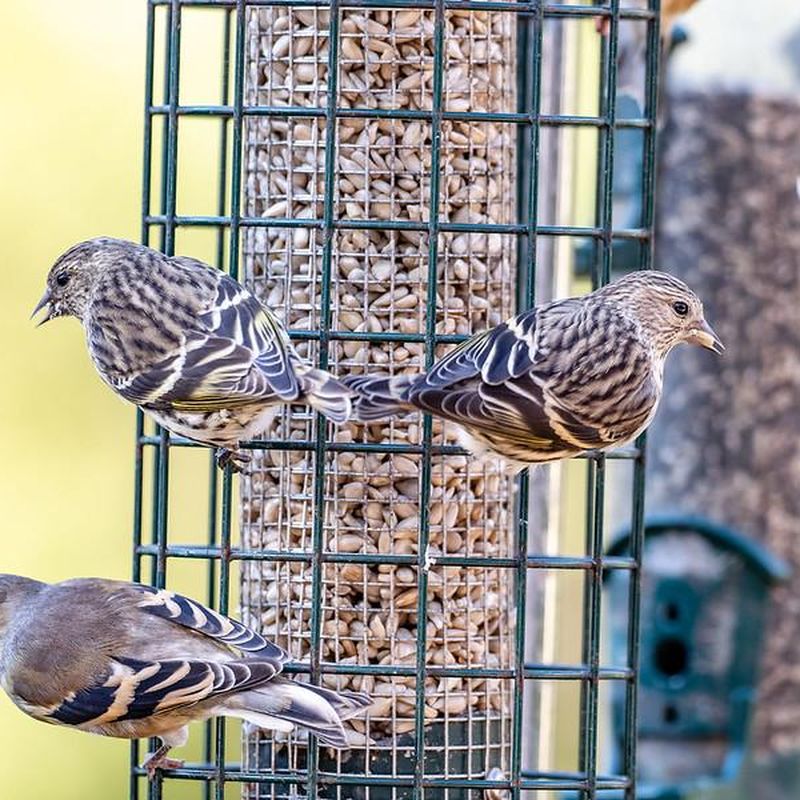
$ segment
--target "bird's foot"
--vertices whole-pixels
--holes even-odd
[[[595,24],[595,29],[602,37],[608,37],[610,30],[610,25],[611,19],[607,16],[598,16],[594,18]]]
[[[241,450],[233,450],[222,448],[217,448],[215,455],[216,464],[221,469],[225,469],[228,465],[233,472],[241,472],[244,466],[251,461],[251,455]]]
[[[143,763],[143,766],[147,773],[149,780],[154,780],[156,776],[157,771],[163,769],[178,769],[184,766],[184,761],[179,759],[169,758],[167,755],[170,748],[166,746],[161,746],[147,757]]]

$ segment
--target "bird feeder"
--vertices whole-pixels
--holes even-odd
[[[541,277],[570,271],[563,259],[575,237],[594,242],[593,285],[608,282],[615,239],[634,239],[642,268],[652,267],[655,106],[658,73],[657,10],[621,7],[451,0],[358,0],[348,5],[320,0],[148,0],[147,17],[142,239],[169,253],[200,255],[244,282],[282,319],[306,361],[340,374],[417,372],[450,348],[554,291]],[[295,656],[285,671],[334,688],[369,692],[376,701],[368,716],[349,721],[352,748],[338,753],[294,734],[247,731],[242,761],[229,761],[224,724],[208,726],[201,760],[145,783],[140,744],[132,745],[130,798],[159,800],[178,780],[221,798],[239,785],[248,800],[299,798],[452,800],[518,798],[529,792],[581,790],[588,799],[621,787],[636,795],[635,725],[625,733],[626,757],[615,775],[600,774],[597,757],[601,686],[609,680],[626,684],[630,710],[636,706],[638,576],[645,461],[638,445],[612,455],[631,465],[632,555],[605,563],[603,556],[605,455],[589,458],[584,552],[569,555],[544,538],[546,503],[530,499],[526,475],[515,484],[498,462],[468,458],[455,443],[452,428],[416,414],[368,427],[328,425],[307,410],[283,409],[264,438],[242,444],[253,458],[237,485],[229,469],[220,475],[206,450],[137,418],[132,574],[159,586],[173,586],[181,566],[203,572],[210,606],[235,614]],[[633,230],[613,219],[614,129],[642,130],[642,213]],[[632,573],[627,655],[616,665],[600,664],[601,574],[611,569]],[[641,117],[625,119],[616,114],[616,43],[621,22],[644,28],[649,56],[641,68],[647,96]],[[192,482],[196,508],[206,507],[207,528],[187,536],[171,512],[172,497],[192,460],[209,469],[207,488]],[[202,15],[220,25],[218,53],[202,42],[200,63],[219,56],[218,86],[192,92],[191,30]],[[540,646],[548,630],[567,627],[581,639],[576,663],[562,664]],[[555,717],[575,732],[575,768],[565,773],[549,749]],[[182,191],[181,174],[194,176],[211,162],[217,196],[212,208]],[[217,160],[193,158],[184,143],[195,124],[219,143]],[[572,219],[562,196],[583,189],[598,199],[590,218]],[[578,138],[597,154],[578,184],[568,170]],[[581,581],[584,600],[555,605],[557,575]],[[597,34],[592,20],[608,17],[608,35],[584,65],[581,41]],[[574,690],[574,717],[559,713],[553,686]],[[578,103],[574,77],[586,77],[594,102]],[[201,241],[217,250],[213,258],[195,250]],[[238,574],[242,592],[230,591]]]
[[[735,531],[699,518],[678,517],[653,519],[646,524],[645,570],[642,582],[642,625],[640,685],[639,764],[643,798],[680,798],[699,786],[729,783],[737,777],[745,752],[749,725],[754,707],[759,664],[769,604],[769,588],[788,577],[788,567],[758,544]],[[625,652],[627,593],[626,577],[619,573],[609,574],[604,584],[610,611],[610,637],[612,657]],[[612,702],[615,757],[618,761],[624,722],[624,698],[618,692]],[[627,553],[630,536],[624,534],[609,548],[610,557]]]
[[[495,233],[439,231],[439,222],[465,225],[510,224],[516,214],[514,130],[493,121],[435,120],[433,108],[454,112],[512,112],[516,107],[514,15],[478,10],[451,10],[438,20],[435,10],[277,7],[256,10],[250,15],[247,102],[253,106],[294,108],[292,116],[255,118],[248,123],[246,214],[265,218],[267,226],[248,230],[244,246],[245,279],[293,331],[336,331],[327,355],[334,373],[416,373],[435,355],[434,336],[462,337],[497,324],[512,314],[516,282],[512,240]],[[514,580],[491,562],[514,552],[510,480],[497,462],[474,463],[463,456],[431,449],[455,444],[451,432],[438,423],[428,431],[419,414],[375,425],[322,430],[313,415],[298,408],[286,411],[268,435],[272,440],[331,442],[325,450],[274,450],[256,454],[242,479],[245,542],[249,547],[296,554],[297,561],[260,561],[245,565],[244,605],[252,621],[298,658],[338,664],[342,672],[320,676],[330,687],[366,691],[376,699],[367,719],[351,721],[354,748],[343,756],[321,754],[321,770],[391,776],[415,774],[414,743],[424,726],[427,775],[467,779],[509,769],[511,685],[492,677],[436,676],[429,669],[456,666],[468,671],[510,669],[513,649]],[[279,769],[306,758],[304,743],[265,734],[255,737],[249,755],[251,768]],[[394,797],[393,790],[370,787],[369,798]],[[319,356],[309,341],[298,346],[310,361]],[[323,221],[323,228],[301,226],[313,218]]]

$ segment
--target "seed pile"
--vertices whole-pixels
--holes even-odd
[[[341,664],[415,667],[417,655],[420,455],[344,451],[326,455],[321,543],[324,552],[374,559],[369,563],[326,562],[321,565],[322,660]],[[344,9],[340,17],[333,213],[336,220],[428,222],[431,206],[432,132],[430,120],[347,116],[348,109],[431,111],[434,76],[433,11]],[[250,117],[247,121],[245,214],[272,219],[323,220],[324,210],[330,13],[327,9],[273,7],[250,13],[247,104],[308,109],[285,116]],[[249,562],[243,568],[243,610],[245,617],[301,659],[309,657],[314,568],[307,557],[314,547],[314,454],[307,451],[273,450],[256,454],[242,481],[244,545],[287,553],[300,560]],[[330,262],[332,330],[337,332],[418,334],[425,331],[429,241],[426,231],[346,228],[334,232]],[[438,566],[428,568],[427,657],[429,665],[483,668],[511,667],[513,574],[499,567]],[[506,557],[512,554],[510,484],[497,462],[434,455],[430,494],[430,556]],[[507,223],[514,220],[514,129],[494,123],[445,119],[441,127],[439,216],[444,223]],[[513,239],[497,234],[447,233],[438,236],[436,327],[438,333],[468,334],[499,323],[513,312]],[[447,111],[514,111],[515,107],[514,19],[499,12],[448,10],[446,14],[442,108]],[[246,228],[244,244],[246,279],[293,331],[316,330],[320,325],[325,243],[319,227]],[[386,748],[414,729],[415,677],[369,675],[324,676],[327,685],[370,692],[377,700],[367,718],[351,721],[355,741]],[[427,678],[424,715],[429,723],[465,721],[472,726],[511,718],[511,685],[497,679]],[[329,349],[333,373],[414,372],[424,367],[424,344],[334,339]],[[370,442],[417,445],[423,441],[421,416],[369,426],[343,425],[327,438],[337,443]],[[315,420],[309,413],[293,408],[277,420],[269,438],[306,442],[316,440]],[[462,774],[482,775],[492,767],[507,768],[508,739],[504,736],[479,764],[467,758]],[[433,443],[453,443],[453,437],[437,423]],[[315,342],[299,342],[302,355],[316,359]]]

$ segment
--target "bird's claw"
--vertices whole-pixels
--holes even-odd
[[[158,770],[169,769],[178,769],[184,766],[184,761],[179,759],[169,758],[167,755],[168,750],[162,747],[151,754],[144,760],[143,767],[147,773],[149,780],[154,780]]]
[[[602,37],[608,37],[610,30],[610,17],[606,16],[596,16],[594,20],[595,24],[595,29]]]
[[[226,467],[230,466],[232,472],[241,472],[245,465],[251,461],[251,455],[240,450],[233,450],[222,448],[217,448],[215,455],[216,465],[221,469],[225,469]]]

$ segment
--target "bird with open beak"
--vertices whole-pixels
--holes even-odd
[[[254,294],[230,276],[190,257],[168,256],[141,244],[110,238],[98,238],[79,243],[60,256],[49,272],[46,290],[33,314],[45,312],[40,324],[61,316],[73,316],[82,321],[92,362],[105,383],[173,433],[216,448],[220,467],[229,464],[234,468],[250,459],[240,444],[265,432],[282,403],[308,405],[335,423],[345,422],[350,414],[349,391],[329,373],[304,362],[290,342],[288,333],[270,310]]]

